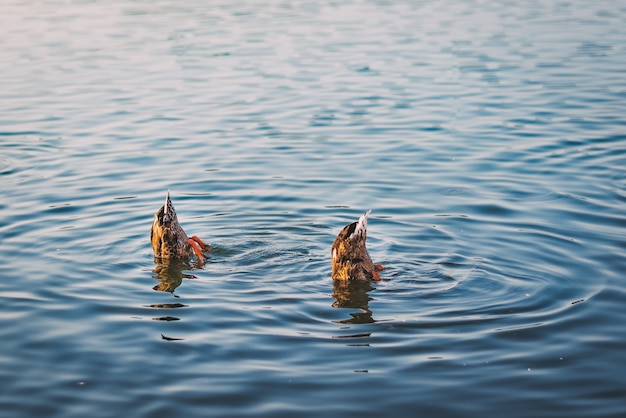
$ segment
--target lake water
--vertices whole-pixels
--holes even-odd
[[[0,268],[0,412],[1,417],[328,416],[377,417],[392,413],[396,416],[618,417],[626,415],[626,4],[622,1],[349,1],[339,2],[253,1],[14,1],[0,5]],[[149,240],[152,218],[170,189],[183,228],[214,246],[206,265],[155,266]],[[368,248],[373,260],[386,266],[381,282],[340,286],[330,278],[330,246],[338,231],[370,208]]]

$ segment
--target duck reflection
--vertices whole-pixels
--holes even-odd
[[[153,270],[153,278],[160,282],[152,288],[156,291],[159,291],[173,293],[182,283],[182,279],[196,279],[197,277],[191,274],[183,273],[184,270],[188,270],[192,267],[188,262],[177,260],[173,260],[167,263],[160,263],[155,260],[156,267]]]
[[[370,281],[356,280],[333,280],[333,295],[335,302],[331,305],[336,308],[349,308],[360,309],[362,312],[350,313],[351,318],[344,320],[333,322],[344,324],[363,324],[376,322],[374,321],[369,305],[370,298],[368,292],[374,289]]]

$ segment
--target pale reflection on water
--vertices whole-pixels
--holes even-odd
[[[336,308],[348,308],[357,309],[361,312],[350,312],[352,318],[333,322],[345,324],[363,324],[375,322],[372,312],[369,307],[370,296],[369,292],[375,289],[369,281],[355,280],[333,280],[333,297],[336,301],[331,305]]]
[[[184,272],[192,268],[192,265],[189,261],[177,260],[170,261],[166,263],[155,260],[156,267],[153,270],[153,278],[159,281],[159,283],[153,287],[154,290],[172,293],[181,285],[184,279],[198,279],[195,275]]]

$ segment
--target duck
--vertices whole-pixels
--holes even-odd
[[[331,247],[331,254],[332,276],[333,280],[381,280],[380,276],[378,272],[385,268],[379,264],[374,264],[366,248],[367,220],[372,210],[368,210],[356,221],[345,226],[335,239]]]
[[[173,260],[183,260],[189,258],[194,252],[197,257],[200,265],[204,264],[205,260],[203,252],[210,252],[210,246],[195,235],[188,237],[184,230],[180,225],[168,191],[163,206],[154,214],[154,218],[150,233],[150,238],[155,258],[160,262],[165,262]]]

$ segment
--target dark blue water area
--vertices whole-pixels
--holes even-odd
[[[520,4],[469,2],[302,2],[162,2],[17,2],[0,4],[0,60],[12,64],[0,72],[0,320],[0,415],[4,417],[213,416],[380,416],[392,412],[399,416],[616,417],[626,415],[625,319],[626,225],[625,46],[626,8],[615,2],[539,2]],[[213,251],[203,267],[188,259],[165,266],[155,262],[148,238],[153,217],[169,190],[184,230],[210,243]],[[330,246],[338,232],[370,208],[367,243],[372,260],[385,266],[379,282],[333,282],[330,273]]]

